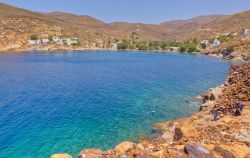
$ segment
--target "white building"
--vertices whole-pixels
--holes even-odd
[[[250,29],[242,29],[241,34],[241,35],[245,36],[243,35],[250,35]]]
[[[48,44],[49,43],[49,39],[42,39],[42,43],[44,44]]]
[[[42,41],[40,40],[28,40],[28,44],[31,45],[37,45],[42,43]]]
[[[65,41],[67,45],[69,45],[78,44],[79,42],[77,38],[67,38]]]
[[[62,38],[60,37],[53,37],[53,42],[58,44],[62,44],[63,42]]]
[[[118,44],[116,43],[111,43],[110,46],[111,49],[116,50],[118,49]]]
[[[209,45],[209,40],[203,40],[199,43]]]
[[[216,37],[215,39],[211,45],[211,47],[215,47],[221,45],[221,43]]]

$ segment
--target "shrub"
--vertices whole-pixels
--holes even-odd
[[[32,40],[38,40],[38,39],[37,35],[31,35],[30,38]]]
[[[233,52],[235,50],[235,46],[230,46],[225,49],[229,52]]]

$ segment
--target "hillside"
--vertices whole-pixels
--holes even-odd
[[[196,37],[199,40],[214,38],[218,33],[233,32],[239,33],[242,28],[250,28],[250,11],[246,11],[238,14],[223,16],[225,15],[215,15],[201,16],[186,20],[179,20],[164,22],[160,24],[154,24],[132,23],[122,22],[106,23],[92,17],[84,15],[76,15],[62,12],[42,13],[34,12],[12,6],[6,4],[0,3],[0,32],[1,30],[0,39],[0,45],[2,50],[26,49],[30,47],[27,43],[31,35],[36,35],[40,38],[46,38],[50,36],[59,36],[72,38],[74,37],[79,39],[81,49],[82,48],[106,48],[110,47],[110,43],[114,42],[115,40],[128,39],[132,32],[136,32],[139,37],[138,41],[166,40],[174,40],[185,41]],[[48,49],[73,49],[68,47],[51,45]],[[54,27],[60,27],[62,31],[54,31]]]
[[[94,47],[97,45],[100,47],[104,47],[106,41],[107,43],[108,36],[104,33],[98,33],[94,30],[88,29],[88,28],[75,23],[70,23],[57,18],[40,13],[30,11],[14,7],[6,4],[0,3],[0,21],[1,19],[0,28],[0,46],[2,50],[21,49],[25,49],[29,47],[27,44],[27,40],[29,40],[31,35],[36,35],[40,38],[48,38],[48,36],[60,36],[69,37],[73,38],[74,37],[78,38],[83,48],[87,48]],[[59,48],[66,49],[62,46],[51,46],[50,50],[51,49],[61,49]],[[62,31],[54,31],[53,28],[56,27],[60,27]]]

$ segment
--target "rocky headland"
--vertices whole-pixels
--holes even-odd
[[[82,150],[79,154],[79,158],[190,158],[250,158],[250,62],[238,65],[232,65],[230,69],[225,83],[215,88],[210,89],[205,94],[201,95],[203,102],[198,112],[189,117],[155,124],[152,130],[159,132],[160,134],[152,140],[146,140],[136,143],[126,141],[107,151],[103,151],[100,149],[90,149]],[[67,154],[59,154],[55,155],[52,155],[51,158],[71,158],[71,156]]]

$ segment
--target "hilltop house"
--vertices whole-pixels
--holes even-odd
[[[215,39],[211,45],[209,46],[214,47],[221,45],[221,43],[216,37]]]
[[[242,29],[241,34],[242,36],[249,35],[250,35],[250,29]]]

